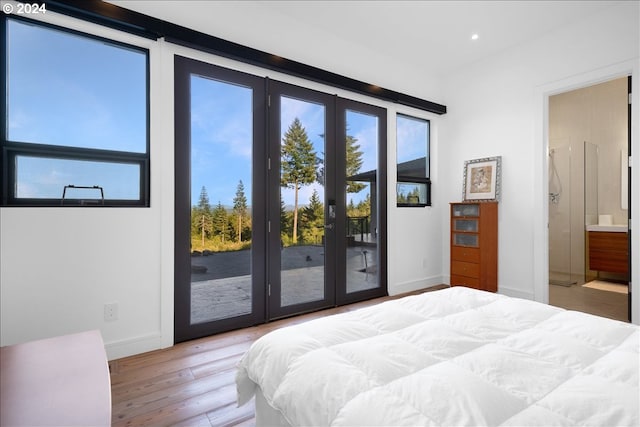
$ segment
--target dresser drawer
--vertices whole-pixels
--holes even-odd
[[[452,275],[450,281],[451,286],[464,286],[477,289],[480,289],[479,278],[466,277],[462,276]]]
[[[478,248],[451,246],[451,259],[455,261],[463,261],[467,262],[480,263],[480,249]]]
[[[458,261],[452,260],[451,263],[451,274],[452,276],[456,275],[474,278],[479,278],[479,264],[475,263]]]

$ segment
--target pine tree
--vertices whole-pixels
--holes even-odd
[[[212,215],[213,219],[214,233],[220,236],[223,244],[226,239],[227,232],[228,226],[228,215],[226,210],[219,200],[217,205],[214,209]]]
[[[293,220],[292,241],[295,245],[297,241],[298,205],[298,192],[301,187],[313,183],[316,177],[317,157],[313,145],[309,139],[306,131],[299,119],[295,118],[284,136],[281,148],[281,166],[282,170],[281,181],[281,187],[292,188],[294,191],[294,203]]]
[[[242,240],[242,225],[243,219],[246,215],[247,211],[247,200],[244,191],[244,186],[242,180],[240,180],[237,189],[236,194],[233,200],[234,205],[233,210],[237,217],[237,241],[240,243]]]
[[[212,218],[208,195],[205,187],[203,185],[199,198],[198,204],[192,210],[191,220],[192,222],[192,233],[196,233],[200,236],[202,249],[205,247],[205,239],[210,236],[213,230]]]
[[[286,207],[281,194],[280,196],[280,222],[281,244],[284,246],[287,241],[288,237],[288,233],[291,228],[292,223],[291,219],[291,214],[286,211]]]
[[[202,186],[197,207],[200,211],[208,213],[210,213],[210,204],[208,194],[205,186]]]
[[[346,135],[346,176],[348,177],[353,176],[360,172],[360,169],[363,163],[363,158],[362,160],[363,152],[359,150],[361,146],[357,143],[358,139],[350,135]],[[354,181],[347,181],[347,185],[346,189],[347,193],[357,193],[367,186],[362,183]]]
[[[302,208],[302,237],[305,242],[318,243],[324,232],[324,207],[315,188],[309,200],[309,206]]]

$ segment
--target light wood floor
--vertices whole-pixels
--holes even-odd
[[[112,427],[133,426],[251,426],[255,424],[253,402],[237,409],[235,382],[236,364],[244,353],[256,339],[275,329],[332,314],[353,310],[394,298],[387,297],[318,312],[178,344],[173,347],[116,360],[110,362],[112,390]],[[626,321],[626,295],[574,286],[568,288],[550,285],[550,300],[552,304]],[[443,285],[429,289],[434,290],[447,286]]]
[[[386,297],[318,312],[178,344],[170,348],[110,361],[112,392],[112,427],[135,426],[250,426],[255,424],[253,402],[237,409],[235,382],[236,364],[244,353],[256,339],[275,329],[324,316],[353,310],[395,298]],[[441,285],[428,290],[441,289],[447,285]]]

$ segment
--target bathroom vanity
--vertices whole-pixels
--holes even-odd
[[[606,272],[628,274],[629,272],[629,254],[628,225],[590,225],[586,227],[588,238],[588,249],[589,269]]]

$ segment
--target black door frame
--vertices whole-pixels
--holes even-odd
[[[632,172],[631,163],[628,162],[628,225],[628,263],[629,269],[628,273],[629,277],[628,290],[628,319],[631,324],[632,320],[632,289],[631,282],[633,265],[632,264],[632,237],[633,235],[631,225],[632,227]],[[628,143],[628,157],[627,162],[631,158],[632,154],[632,104],[631,100],[632,90],[632,76],[628,76],[628,114],[627,121]]]
[[[365,290],[347,293],[346,250],[346,244],[342,245],[336,253],[337,261],[337,276],[341,280],[342,286],[336,286],[336,305],[342,305],[387,295],[387,166],[387,151],[386,147],[387,125],[387,111],[383,108],[343,98],[337,98],[336,116],[337,150],[342,153],[346,153],[347,128],[346,111],[352,111],[378,117],[377,186],[376,208],[377,212],[377,245],[378,287]],[[338,200],[336,217],[341,218],[346,218],[346,189],[344,185],[337,185],[336,194]],[[346,184],[346,155],[337,157],[336,167],[337,171],[336,179],[338,183]],[[346,236],[345,222],[336,223],[335,236]],[[339,240],[345,243],[345,238]]]
[[[244,73],[176,55],[174,59],[175,161],[174,336],[175,343],[262,323],[302,313],[387,295],[387,266],[386,235],[387,223],[386,152],[387,118],[385,109],[306,88]],[[191,324],[191,270],[190,247],[191,197],[191,142],[190,80],[192,74],[227,83],[253,88],[253,163],[251,204],[252,208],[252,252],[251,256],[252,290],[252,313],[245,315],[195,324]],[[325,159],[335,159],[335,162],[325,162],[325,218],[329,218],[329,204],[335,205],[337,222],[326,233],[324,299],[285,307],[280,306],[281,295],[279,283],[281,267],[280,220],[280,95],[325,105]],[[346,235],[346,201],[344,184],[346,180],[346,155],[338,155],[346,152],[346,110],[379,116],[378,139],[377,207],[378,211],[378,288],[350,293],[346,293],[346,240],[335,237]]]
[[[264,108],[266,97],[265,80],[259,77],[175,55],[174,61],[175,149],[175,191],[174,306],[174,339],[175,343],[253,325],[264,322],[265,316],[265,289],[264,285],[266,273],[265,257],[266,247],[265,237],[266,223],[266,186],[263,177],[266,172],[266,145],[265,141],[266,129],[265,115],[261,113]],[[251,204],[252,208],[252,248],[251,255],[252,297],[252,310],[250,314],[191,325],[191,277],[190,242],[191,202],[190,196],[191,178],[191,144],[190,140],[191,122],[190,107],[191,103],[190,82],[191,75],[197,75],[207,78],[253,88],[253,149],[252,160],[253,164]]]
[[[280,205],[281,129],[280,122],[281,100],[282,96],[307,102],[320,104],[325,107],[325,182],[324,208],[325,224],[328,217],[328,207],[331,202],[335,202],[335,174],[333,162],[327,162],[326,160],[335,158],[335,103],[336,96],[278,81],[269,80],[268,87],[269,98],[268,119],[270,171],[268,180],[269,184],[268,190],[270,203],[268,209],[270,225],[268,249],[268,291],[267,318],[271,320],[320,309],[335,306],[335,286],[330,286],[335,276],[336,258],[328,254],[335,254],[337,247],[335,227],[331,229],[325,229],[324,299],[281,307],[281,280]]]

